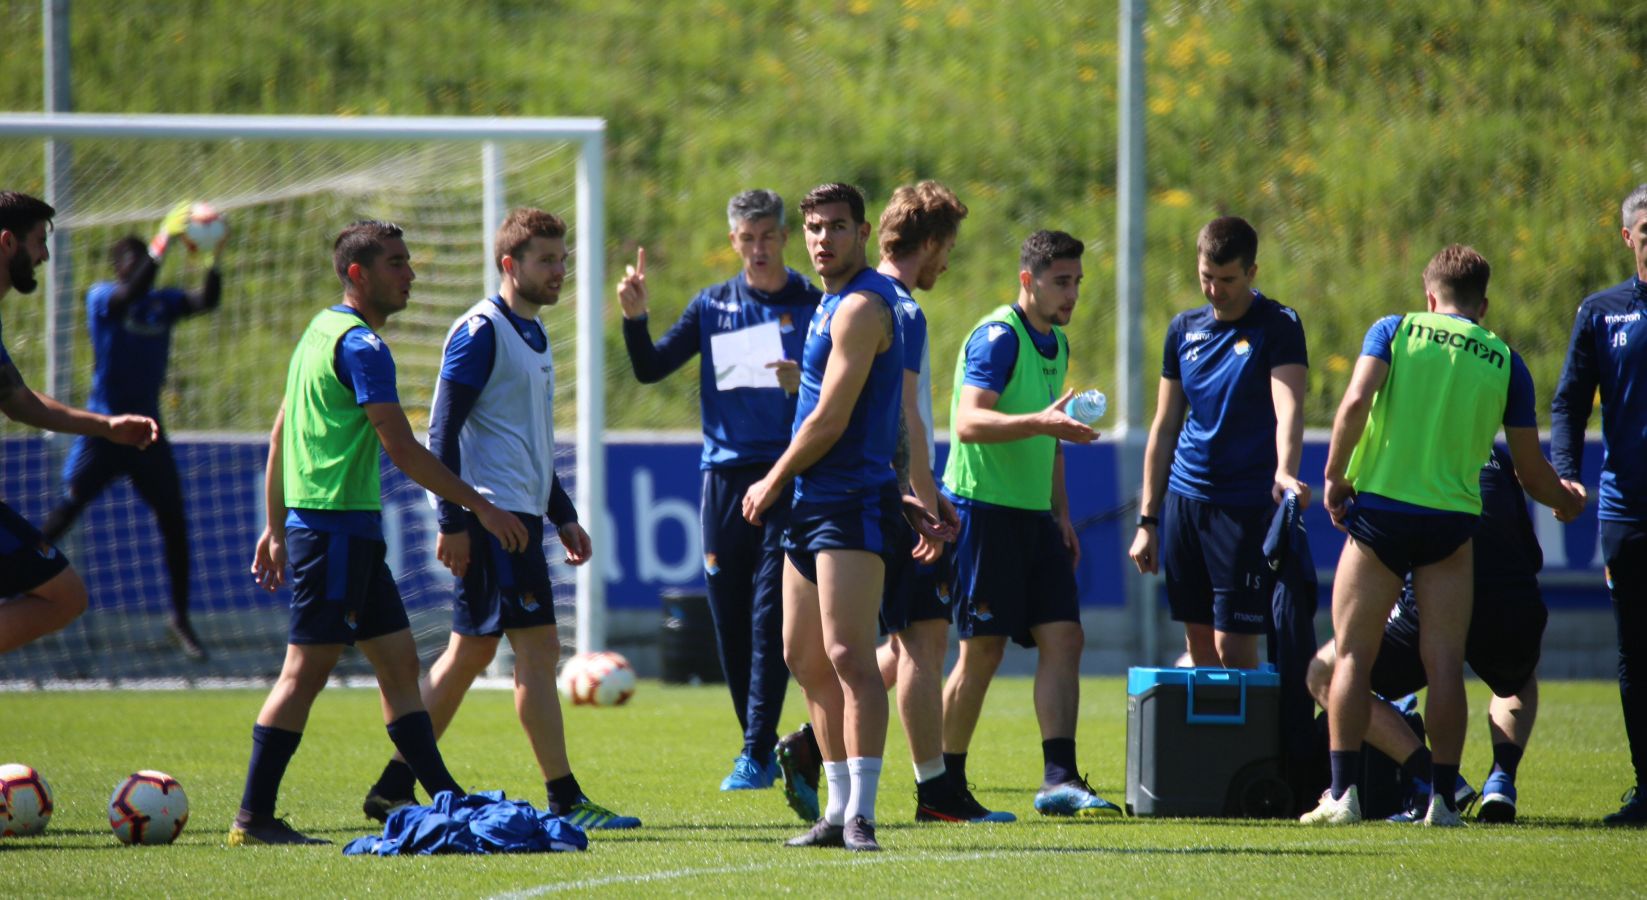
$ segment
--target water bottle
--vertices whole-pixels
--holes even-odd
[[[1064,408],[1064,413],[1085,425],[1091,426],[1104,416],[1107,409],[1107,398],[1100,390],[1090,389],[1073,396]]]

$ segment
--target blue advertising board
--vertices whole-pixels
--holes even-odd
[[[656,608],[661,589],[703,587],[703,565],[698,516],[701,477],[697,442],[619,441],[607,442],[607,509],[598,523],[585,510],[583,518],[596,543],[595,563],[607,579],[608,605],[614,608]],[[219,609],[286,602],[284,593],[271,597],[254,588],[247,571],[262,522],[262,481],[267,445],[260,439],[178,437],[175,442],[189,517],[196,605]],[[150,515],[126,484],[118,484],[89,509],[66,547],[90,587],[94,606],[123,605],[158,610],[165,606],[166,584],[158,537]],[[1065,447],[1071,511],[1083,549],[1077,572],[1083,606],[1123,606],[1122,574],[1136,510],[1120,496],[1117,443]],[[390,561],[409,604],[446,602],[450,596],[449,578],[433,559],[435,520],[424,492],[386,465],[384,523]],[[1552,606],[1606,606],[1593,506],[1578,522],[1562,527],[1542,507],[1534,510],[1546,558],[1545,591]],[[30,437],[0,440],[0,496],[37,525],[60,491],[57,461],[66,443]],[[1344,540],[1317,502],[1305,516],[1318,568],[1331,570]],[[1326,446],[1317,439],[1306,442],[1303,471],[1319,473],[1324,465]],[[1595,477],[1601,456],[1598,444],[1586,447],[1586,472]],[[948,448],[939,444],[940,465]]]

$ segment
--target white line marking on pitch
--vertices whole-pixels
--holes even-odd
[[[1022,855],[1022,851],[980,851],[980,852],[931,855],[857,857],[842,860],[816,861],[800,864],[774,862],[726,866],[687,868],[645,873],[624,874],[548,884],[493,896],[493,900],[519,900],[568,891],[583,890],[621,884],[650,883],[716,875],[735,875],[775,869],[807,869],[822,866],[861,866],[903,862],[968,861]]]

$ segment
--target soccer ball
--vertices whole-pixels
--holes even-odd
[[[122,843],[156,845],[172,843],[181,832],[188,819],[188,801],[180,784],[167,773],[151,770],[144,770],[130,775],[117,786],[110,800],[108,809],[111,828]]]
[[[222,216],[211,204],[204,202],[196,202],[193,207],[185,233],[185,240],[192,250],[207,252],[214,250],[226,235],[226,221]]]
[[[50,785],[38,772],[27,765],[14,763],[0,766],[0,834],[6,837],[36,835],[44,831],[52,815],[54,807]]]
[[[634,693],[637,682],[634,670],[623,656],[613,651],[576,654],[564,663],[557,682],[560,693],[574,705],[615,706],[627,702]]]

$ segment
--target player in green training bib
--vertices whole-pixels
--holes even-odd
[[[1425,714],[1432,744],[1431,785],[1455,785],[1467,726],[1463,662],[1473,600],[1473,538],[1481,510],[1479,471],[1502,425],[1519,480],[1528,493],[1568,522],[1582,511],[1583,499],[1562,484],[1539,446],[1532,378],[1518,354],[1478,322],[1487,310],[1488,262],[1473,249],[1454,244],[1437,253],[1422,274],[1428,310],[1380,319],[1371,329],[1334,423],[1324,482],[1324,500],[1335,525],[1349,534],[1334,578],[1332,611],[1337,658],[1328,695],[1332,782],[1317,808],[1301,818],[1310,824],[1350,824],[1362,818],[1354,781],[1369,719],[1371,676],[1388,614],[1409,573],[1423,628],[1420,650],[1429,686]],[[1425,820],[1428,825],[1462,825],[1452,790],[1434,790]]]
[[[1119,808],[1095,793],[1079,773],[1075,739],[1079,693],[1079,662],[1084,644],[1074,572],[1081,550],[1069,517],[1061,442],[1090,443],[1098,434],[1062,411],[1074,392],[1064,388],[1070,349],[1062,328],[1068,325],[1079,297],[1084,244],[1065,232],[1037,231],[1021,245],[1018,299],[984,317],[973,330],[957,359],[951,414],[953,442],[944,477],[944,492],[961,520],[954,546],[952,596],[962,653],[944,688],[943,749],[946,767],[955,781],[965,785],[965,759],[986,693],[1010,639],[1038,652],[1034,702],[1042,740],[1044,777],[1033,804],[1042,815],[1086,817],[1119,813]]]
[[[303,835],[273,815],[282,774],[299,743],[311,706],[347,646],[357,645],[376,672],[389,736],[432,797],[441,790],[464,793],[443,765],[431,719],[420,698],[418,657],[401,598],[387,564],[381,517],[379,449],[415,483],[470,510],[510,553],[523,549],[527,531],[517,518],[486,500],[418,442],[397,399],[393,359],[378,332],[389,316],[407,307],[414,275],[401,228],[385,222],[365,221],[346,227],[335,240],[333,263],[344,290],[343,302],[317,313],[295,347],[289,367],[284,400],[274,422],[265,485],[268,523],[256,549],[251,573],[270,592],[283,585],[289,555],[294,577],[288,649],[282,672],[257,718],[244,794],[228,838],[229,845],[326,843]]]

